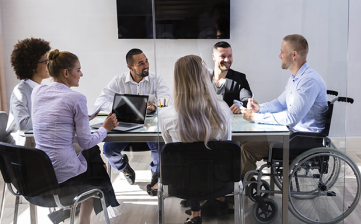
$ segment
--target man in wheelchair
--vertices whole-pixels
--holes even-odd
[[[318,133],[322,132],[325,127],[325,119],[323,115],[328,110],[326,84],[318,72],[309,67],[307,62],[308,46],[307,40],[303,36],[296,34],[285,36],[281,46],[281,52],[278,57],[282,60],[282,69],[289,69],[292,73],[287,82],[285,89],[279,97],[270,102],[259,104],[255,100],[250,100],[248,108],[244,108],[242,112],[244,119],[251,122],[273,124],[287,125],[292,132],[311,132]],[[242,145],[242,160],[241,164],[242,168],[242,178],[248,171],[257,169],[256,162],[269,156],[269,142],[248,142]]]
[[[307,223],[338,223],[347,217],[357,206],[361,193],[361,175],[357,166],[350,157],[337,149],[328,136],[330,128],[333,106],[335,101],[353,103],[353,98],[339,97],[327,102],[327,93],[337,96],[338,92],[326,90],[326,85],[319,73],[309,67],[307,62],[308,44],[306,39],[299,34],[284,36],[279,57],[282,61],[282,69],[289,69],[292,74],[288,80],[284,92],[277,98],[270,102],[259,104],[251,98],[246,108],[242,108],[242,115],[245,120],[258,123],[287,125],[291,131],[289,144],[290,152],[290,174],[283,173],[283,159],[282,148],[277,147],[275,142],[262,141],[256,142],[241,142],[241,175],[246,186],[246,194],[252,201],[256,201],[252,211],[254,218],[259,222],[266,224],[275,220],[278,212],[277,202],[269,198],[270,193],[281,193],[281,191],[273,191],[267,181],[260,179],[264,176],[270,176],[281,190],[284,185],[282,180],[284,175],[289,175],[289,209],[296,218]],[[263,165],[257,170],[256,162],[268,157],[268,163]],[[272,173],[263,172],[263,168],[270,168]],[[251,177],[257,174],[257,180]]]

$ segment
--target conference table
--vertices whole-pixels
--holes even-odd
[[[276,125],[258,124],[246,121],[242,117],[242,115],[233,115],[232,120],[232,140],[237,141],[267,141],[271,142],[275,141],[279,141],[283,142],[283,173],[289,173],[289,130],[286,126]],[[116,131],[110,131],[104,141],[105,142],[164,142],[158,125],[158,118],[156,114],[146,118],[145,123],[142,127],[124,132]],[[289,176],[285,175],[283,178],[282,201],[282,223],[288,223],[288,212]],[[101,123],[105,120],[106,116],[98,116],[91,121],[90,120],[90,125],[94,124]],[[29,138],[33,138],[33,132],[31,130],[25,133],[25,137]],[[93,132],[97,129],[91,128],[91,131]]]

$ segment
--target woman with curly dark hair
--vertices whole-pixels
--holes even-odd
[[[26,38],[28,39],[21,40],[15,45],[11,55],[11,64],[17,77],[21,81],[14,89],[10,98],[10,108],[7,129],[12,131],[17,145],[24,145],[25,139],[21,137],[22,132],[32,129],[31,108],[31,103],[30,99],[33,88],[41,83],[43,79],[49,78],[49,76],[46,67],[48,62],[47,55],[51,48],[48,41],[38,38]],[[26,145],[33,146],[30,142]]]

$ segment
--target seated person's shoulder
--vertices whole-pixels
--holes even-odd
[[[233,79],[232,78],[236,79],[239,78],[244,78],[245,80],[246,76],[245,74],[238,71],[237,71],[230,69],[229,70],[227,74],[227,78]]]
[[[227,113],[231,114],[231,115],[233,114],[230,108],[226,102],[224,101],[222,101],[218,100],[217,102],[220,108]]]
[[[17,92],[24,93],[22,94],[27,93],[33,89],[23,80],[21,82],[14,87],[13,92],[13,93]]]
[[[177,116],[177,114],[175,110],[175,107],[173,106],[168,106],[170,107],[163,108],[161,109],[157,108],[158,112],[158,115],[160,119],[165,120],[165,119],[167,120],[168,118],[172,120],[174,120],[170,118],[173,118]]]
[[[32,93],[33,95],[39,93],[46,91],[49,87],[48,85],[39,85],[35,87],[34,87],[32,91]]]
[[[70,96],[77,100],[85,100],[86,102],[86,96],[81,93],[74,91],[73,91],[69,93]]]

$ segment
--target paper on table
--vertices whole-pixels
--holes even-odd
[[[103,106],[106,102],[107,101],[104,102],[100,105],[95,108],[91,114],[89,114],[87,115],[91,117],[95,116],[96,113],[100,111]]]

